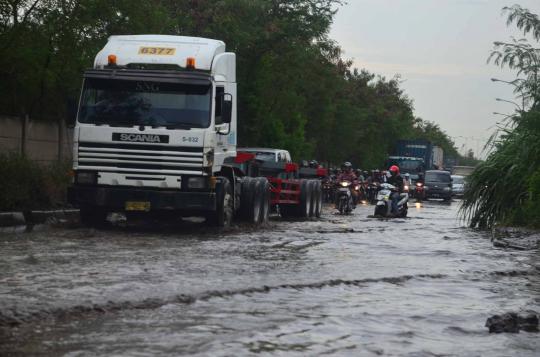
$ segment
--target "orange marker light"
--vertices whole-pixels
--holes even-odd
[[[195,69],[195,58],[193,57],[188,57],[186,60],[186,68],[191,69]]]
[[[113,54],[109,54],[111,55],[108,55],[108,64],[111,65],[116,65],[117,63],[117,56]]]

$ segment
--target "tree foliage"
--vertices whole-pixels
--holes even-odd
[[[491,57],[497,65],[509,67],[517,71],[517,78],[509,83],[515,87],[517,95],[523,99],[523,107],[515,111],[492,138],[492,150],[486,161],[480,164],[469,180],[463,202],[462,211],[473,227],[488,228],[498,224],[540,225],[540,94],[538,90],[540,83],[539,77],[540,49],[536,48],[523,39],[508,43],[496,42]],[[513,24],[540,43],[540,20],[538,16],[519,6],[514,6],[503,10],[508,13],[508,24]]]
[[[415,118],[412,101],[401,89],[399,77],[388,79],[352,67],[352,61],[343,59],[341,49],[328,35],[336,10],[343,1],[337,0],[8,0],[0,4],[0,109],[3,114],[28,115],[35,119],[54,120],[65,117],[66,102],[77,100],[83,70],[92,66],[94,56],[103,47],[109,35],[152,33],[207,37],[221,39],[237,54],[237,70],[239,114],[239,143],[244,146],[254,145],[286,148],[297,158],[317,157],[321,161],[337,163],[346,159],[365,168],[381,166],[397,139],[428,138],[447,149],[449,153],[456,153],[452,142],[437,125]]]

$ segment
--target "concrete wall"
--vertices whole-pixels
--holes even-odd
[[[64,123],[60,128],[58,123],[36,121],[15,117],[0,116],[0,153],[10,152],[25,153],[30,159],[44,164],[59,160],[70,160],[72,153],[73,130],[67,128]]]

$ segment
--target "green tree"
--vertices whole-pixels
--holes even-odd
[[[511,224],[540,225],[540,200],[537,194],[540,190],[540,117],[540,95],[539,91],[540,49],[536,48],[525,40],[514,40],[510,42],[496,42],[490,60],[501,66],[506,66],[517,71],[517,77],[511,84],[515,87],[516,95],[523,100],[523,107],[516,111],[493,136],[491,141],[492,149],[486,161],[480,164],[470,178],[465,194],[462,209],[463,214],[473,227],[488,228],[498,224]],[[536,41],[540,43],[540,21],[537,15],[517,5],[503,9],[508,15],[508,24],[515,24],[525,35],[530,33]]]

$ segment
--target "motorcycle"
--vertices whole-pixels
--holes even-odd
[[[425,198],[425,188],[423,183],[422,182],[418,182],[415,184],[414,197],[417,202],[422,202]]]
[[[377,194],[377,202],[375,207],[375,211],[374,215],[382,217],[392,217],[392,200],[391,198],[392,194],[396,189],[396,187],[388,183],[384,183],[380,185],[380,189]],[[400,195],[400,199],[398,203],[398,210],[397,217],[406,217],[408,212],[408,194],[404,193]]]
[[[323,182],[322,186],[323,192],[323,201],[326,203],[330,203],[334,201],[333,179],[330,177],[331,178],[326,178]]]
[[[354,189],[351,182],[347,181],[339,181],[336,192],[336,207],[340,214],[350,214],[354,208],[353,196],[350,189]]]
[[[371,204],[375,204],[376,203],[376,199],[377,193],[379,189],[380,184],[377,182],[372,182],[374,183],[369,183],[366,190],[367,201]]]

